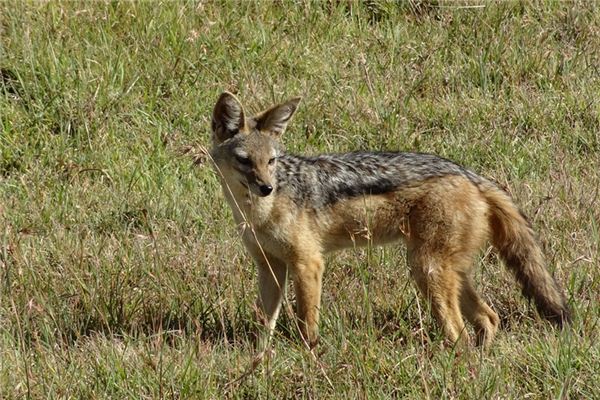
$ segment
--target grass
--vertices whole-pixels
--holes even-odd
[[[443,1],[293,2],[254,3],[2,2],[0,10],[0,398],[16,398],[599,398],[600,390],[594,381],[600,372],[599,322],[600,166],[600,11],[592,2],[536,2],[460,3]],[[209,117],[219,92],[234,90],[253,111],[300,94],[304,99],[284,139],[291,152],[306,153],[375,149],[400,149],[433,152],[457,161],[501,183],[532,220],[544,247],[550,269],[564,286],[575,316],[572,328],[560,333],[539,319],[495,256],[487,251],[479,258],[475,281],[502,319],[502,328],[491,352],[442,350],[442,337],[408,277],[402,246],[351,250],[329,257],[324,286],[322,339],[316,359],[299,344],[289,311],[282,316],[273,343],[274,355],[244,379],[238,380],[251,365],[255,282],[254,268],[239,239],[213,170],[206,163],[196,167],[178,150],[184,145],[209,143]]]

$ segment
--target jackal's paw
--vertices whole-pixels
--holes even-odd
[[[254,356],[252,360],[252,369],[256,368],[259,365],[264,361],[266,361],[272,359],[275,355],[275,350],[271,348],[267,348],[267,349],[260,351],[257,352]]]

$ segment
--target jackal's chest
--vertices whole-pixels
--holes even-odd
[[[243,239],[246,246],[251,247],[258,248],[262,251],[282,259],[291,259],[295,253],[295,245],[289,233],[282,230],[280,226],[275,229],[253,229],[249,226],[243,230]]]
[[[241,223],[244,241],[247,245],[258,246],[267,252],[279,257],[288,258],[293,255],[298,244],[298,238],[302,235],[305,225],[304,221],[297,211],[287,207],[284,201],[277,200],[268,208],[266,207],[262,208],[252,207],[246,213],[242,213],[245,223]]]

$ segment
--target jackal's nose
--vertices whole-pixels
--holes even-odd
[[[273,187],[272,186],[267,184],[268,185],[262,185],[259,187],[260,191],[263,196],[267,196],[273,191]]]

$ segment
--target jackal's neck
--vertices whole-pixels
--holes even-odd
[[[229,185],[229,186],[222,182],[222,186],[225,197],[232,210],[235,221],[239,224],[248,223],[256,227],[264,225],[269,219],[273,208],[274,200],[274,196],[259,197],[249,192],[246,188]]]

